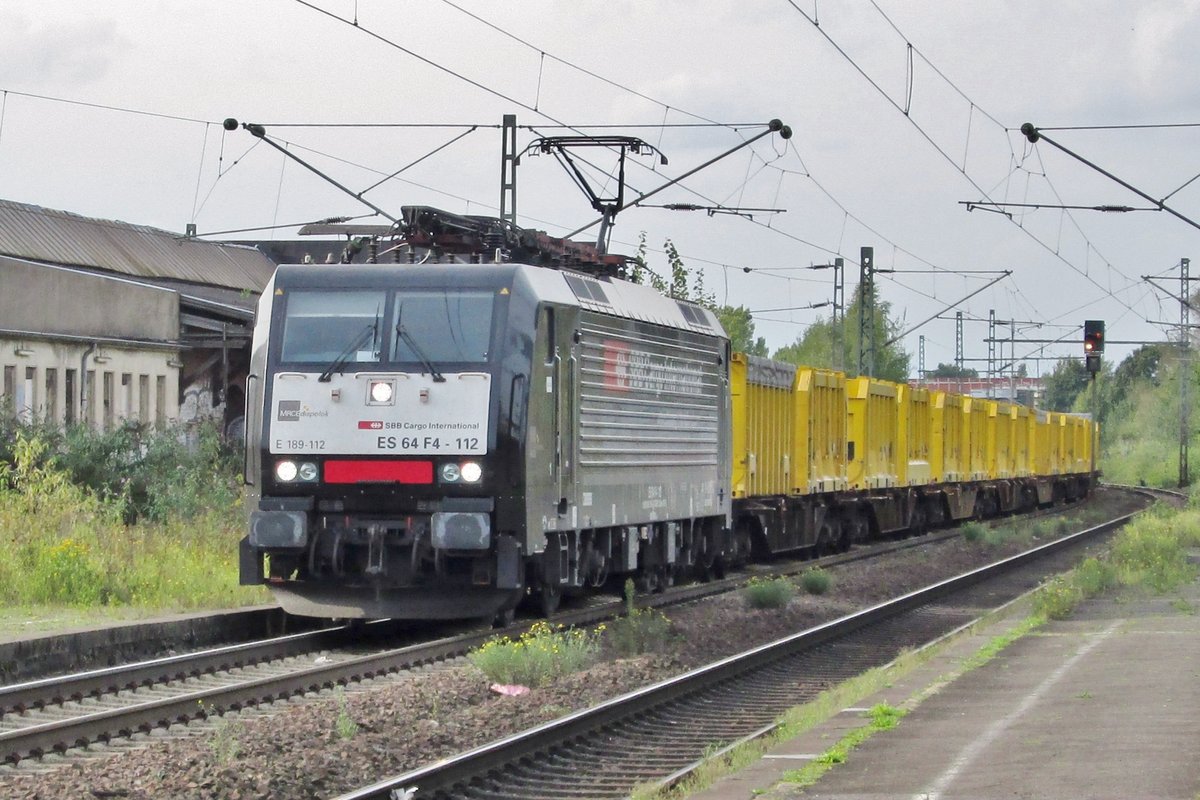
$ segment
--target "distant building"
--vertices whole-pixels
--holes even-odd
[[[201,241],[153,228],[91,218],[9,201],[0,202],[0,402],[23,419],[44,419],[64,423],[86,422],[106,431],[126,420],[162,425],[171,420],[216,416],[229,428],[237,427],[244,407],[243,391],[255,303],[276,265],[253,247]]]
[[[976,397],[1015,401],[1023,405],[1035,407],[1044,395],[1045,389],[1044,382],[1041,378],[1027,377],[997,377],[995,378],[928,378],[913,382],[931,389]]]

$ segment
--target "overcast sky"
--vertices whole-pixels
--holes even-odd
[[[721,302],[750,307],[772,350],[790,343],[827,309],[778,311],[831,300],[830,272],[803,269],[844,255],[850,298],[861,245],[874,246],[882,296],[909,328],[980,288],[1006,268],[1014,273],[959,306],[969,317],[1021,320],[1017,339],[1067,338],[1044,355],[1078,355],[1082,320],[1105,319],[1110,340],[1161,340],[1169,331],[1145,320],[1178,321],[1179,304],[1141,279],[1152,274],[1177,293],[1179,259],[1200,256],[1198,229],[1166,213],[1020,208],[968,211],[963,201],[1148,207],[1149,203],[1043,141],[1030,147],[1018,127],[1200,124],[1200,2],[875,0],[473,2],[436,0],[104,0],[3,0],[0,11],[0,198],[177,231],[194,222],[201,234],[371,212],[244,131],[224,132],[225,117],[266,124],[269,134],[355,192],[447,145],[364,196],[397,217],[402,205],[434,205],[459,213],[494,214],[498,205],[502,115],[517,114],[522,149],[537,136],[585,131],[637,135],[669,157],[667,167],[634,155],[627,175],[631,191],[647,192],[760,133],[763,122],[779,117],[795,132],[790,142],[768,136],[647,202],[785,209],[740,216],[633,207],[617,217],[612,250],[633,254],[644,231],[655,268],[666,269],[660,247],[669,238]],[[1192,219],[1200,214],[1199,157],[1200,127],[1046,131],[1048,136]],[[517,172],[519,223],[561,235],[595,219],[587,201],[552,157],[526,157]],[[954,359],[954,322],[938,319],[904,339],[917,368],[918,334],[926,335],[926,367]],[[987,323],[966,323],[966,358],[985,359]],[[287,228],[218,238],[294,236]],[[603,172],[614,162],[594,151],[585,155]],[[1017,344],[1017,357],[1036,353],[1038,344]],[[1132,348],[1110,344],[1115,359]]]

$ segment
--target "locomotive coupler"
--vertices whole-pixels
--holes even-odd
[[[365,571],[367,575],[377,576],[384,574],[384,560],[385,554],[384,539],[386,532],[386,527],[379,524],[372,524],[367,527],[368,541],[368,556]]]

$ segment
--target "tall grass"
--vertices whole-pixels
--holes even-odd
[[[1108,553],[1103,559],[1089,558],[1070,573],[1053,578],[1033,598],[1034,611],[1050,619],[1061,619],[1069,616],[1081,601],[1118,586],[1140,591],[1167,593],[1196,578],[1198,568],[1188,560],[1188,547],[1200,546],[1200,509],[1191,506],[1181,511],[1160,504],[1128,523],[1113,539]]]
[[[166,442],[166,434],[144,440],[136,451],[118,456],[102,434],[85,445],[82,432],[55,437],[34,426],[9,428],[2,446],[7,459],[0,461],[0,534],[6,546],[0,550],[0,604],[11,606],[49,605],[78,607],[127,606],[166,610],[233,606],[266,600],[266,593],[237,586],[237,544],[242,534],[243,518],[236,474],[213,459],[218,447],[215,432],[201,434],[190,455],[172,462],[166,454],[187,448]],[[88,452],[94,454],[105,469],[84,466]]]

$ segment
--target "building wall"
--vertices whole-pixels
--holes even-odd
[[[46,337],[0,337],[0,404],[9,407],[24,421],[43,420],[66,424],[84,421],[99,430],[110,430],[129,419],[162,426],[177,419],[179,415],[179,357],[177,349],[104,344],[98,346],[86,341],[64,341]]]
[[[180,328],[178,292],[116,277],[92,274],[4,257],[0,258],[0,328],[62,334],[167,341],[177,339]]]

